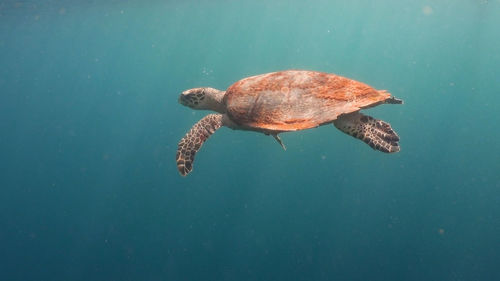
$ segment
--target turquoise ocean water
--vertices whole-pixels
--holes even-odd
[[[0,280],[416,280],[500,280],[500,33],[500,1],[473,0],[413,1],[109,1],[46,1],[0,1]],[[223,89],[243,77],[285,69],[306,69],[335,73],[387,90],[406,102],[402,106],[384,105],[365,111],[370,115],[390,122],[401,138],[402,152],[390,155],[379,152],[329,126],[281,135],[288,151],[283,151],[271,136],[222,128],[209,139],[198,154],[193,173],[183,179],[176,170],[175,154],[178,141],[206,112],[189,110],[176,102],[180,91],[202,85]]]

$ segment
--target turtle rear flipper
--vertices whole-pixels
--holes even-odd
[[[398,143],[399,137],[390,126],[390,124],[381,120],[374,119],[373,117],[367,116],[358,112],[342,115],[333,122],[334,126],[345,133],[361,140],[368,144],[372,148],[383,152],[390,153],[399,152],[400,148]]]
[[[182,176],[185,176],[192,171],[195,155],[205,141],[218,129],[223,125],[222,118],[223,120],[223,115],[219,114],[209,114],[196,123],[190,130],[181,140],[178,145],[176,157],[177,166],[179,171]]]

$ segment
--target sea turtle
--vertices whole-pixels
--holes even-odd
[[[207,87],[190,89],[183,92],[178,99],[180,103],[193,109],[217,111],[219,114],[209,114],[195,124],[179,143],[176,158],[178,170],[184,176],[191,172],[195,155],[207,138],[223,125],[232,129],[256,131],[273,136],[285,150],[285,146],[279,137],[280,133],[313,128],[331,123],[343,132],[363,141],[374,149],[388,153],[398,152],[400,148],[398,143],[399,138],[388,123],[360,113],[359,110],[385,103],[402,105],[403,101],[392,96],[386,90],[377,90],[363,83],[333,74],[313,71],[295,70],[285,70],[245,78],[233,84],[225,91]]]

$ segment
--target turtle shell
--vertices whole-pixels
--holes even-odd
[[[334,121],[339,115],[357,111],[363,108],[371,107],[379,104],[390,98],[391,94],[383,90],[377,90],[363,83],[333,74],[310,71],[288,70],[249,77],[236,82],[227,89],[224,99],[228,115],[234,122],[243,127],[251,130],[272,131],[293,131],[311,128]]]

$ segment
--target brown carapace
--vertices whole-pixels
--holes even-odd
[[[383,121],[361,114],[359,110],[375,106],[384,103],[401,104],[402,100],[393,97],[386,90],[377,90],[363,83],[337,75],[320,72],[297,70],[289,70],[253,76],[243,79],[230,86],[225,92],[210,88],[197,88],[184,91],[179,98],[179,102],[194,109],[211,109],[220,114],[210,114],[198,122],[180,142],[177,153],[177,166],[181,175],[187,175],[192,169],[195,154],[207,138],[221,126],[226,126],[233,129],[257,131],[272,136],[284,147],[278,134],[285,132],[294,131],[312,128],[331,123],[345,133],[362,140],[376,150],[390,153],[399,151],[399,138],[389,124]]]

